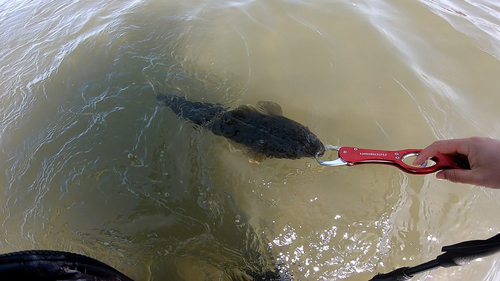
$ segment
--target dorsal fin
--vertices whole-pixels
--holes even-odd
[[[258,111],[257,110],[253,105],[247,104],[249,105],[241,105],[236,108],[243,111],[252,112]]]
[[[257,101],[256,106],[257,110],[263,114],[267,115],[271,115],[282,116],[283,114],[283,110],[281,106],[277,103],[270,101]]]

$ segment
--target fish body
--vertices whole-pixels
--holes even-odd
[[[182,97],[166,94],[168,95],[157,95],[157,99],[164,102],[165,106],[170,107],[175,114],[181,118],[192,122],[216,134],[224,137],[246,148],[249,156],[258,162],[268,157],[273,158],[300,159],[298,158],[321,156],[325,152],[323,143],[305,126],[282,115],[282,109],[277,103],[266,101],[258,101],[256,107],[249,105],[243,105],[231,110],[226,109],[218,104],[195,102],[189,101]]]

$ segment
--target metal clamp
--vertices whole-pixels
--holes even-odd
[[[329,161],[321,160],[319,156],[320,155],[316,155],[316,159],[319,164],[326,166],[339,166],[348,165],[348,163],[341,158],[340,157],[335,160],[327,160]],[[325,146],[325,151],[330,150],[339,151],[340,147],[341,148],[340,146],[326,145]]]

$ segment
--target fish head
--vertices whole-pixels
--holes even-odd
[[[302,127],[294,136],[299,140],[292,143],[295,143],[296,155],[295,159],[306,157],[310,157],[314,158],[323,156],[325,152],[325,147],[318,137],[313,133],[306,127]]]
[[[306,147],[306,152],[309,156],[316,157],[321,157],[325,153],[325,149],[324,145],[319,139],[317,136],[311,133],[309,137],[308,145]]]
[[[310,158],[321,157],[325,152],[325,148],[323,144],[320,140],[314,133],[310,131],[308,127],[290,119],[281,116],[276,118],[276,122],[272,122],[274,129],[272,135],[281,140],[274,146],[278,148],[277,150],[284,153],[277,158],[299,159],[302,158]]]

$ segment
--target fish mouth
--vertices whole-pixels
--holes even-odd
[[[324,155],[325,151],[324,149],[320,150],[315,154],[316,159],[318,159],[322,157]]]

